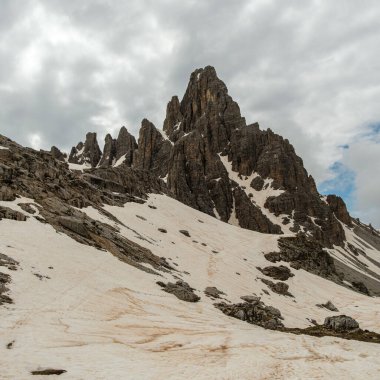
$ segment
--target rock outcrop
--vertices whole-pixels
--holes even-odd
[[[345,204],[342,198],[338,196],[334,195],[329,195],[325,198],[331,210],[340,221],[347,225],[351,227],[352,225],[352,221]]]
[[[128,166],[132,166],[134,153],[138,146],[137,145],[135,137],[130,134],[127,129],[123,126],[120,130],[116,142],[116,148],[115,161],[118,162],[122,157],[126,157],[124,158],[123,163]]]
[[[116,155],[116,140],[112,138],[111,134],[107,134],[105,138],[105,143],[102,156],[99,163],[99,167],[108,167],[113,165]]]
[[[97,166],[101,158],[102,154],[97,141],[97,133],[87,133],[85,143],[80,142],[77,146],[72,148],[68,161],[70,163],[83,165],[81,164],[87,164],[93,167]]]
[[[269,329],[275,330],[283,327],[281,312],[277,309],[271,306],[267,306],[261,301],[259,299],[255,300],[249,300],[249,302],[240,303],[234,304],[226,304],[224,301],[213,305],[220,310],[225,314],[234,318]]]
[[[183,281],[180,280],[175,283],[170,282],[166,284],[160,281],[156,283],[163,288],[162,289],[166,292],[174,295],[179,299],[186,302],[198,302],[201,298],[194,293],[194,289],[189,286],[189,284]]]
[[[357,321],[354,319],[345,315],[341,315],[337,316],[327,317],[324,322],[324,326],[329,329],[340,332],[352,331],[353,330],[359,329],[359,325]]]
[[[52,146],[50,152],[54,158],[60,161],[64,162],[67,156],[67,155],[61,152],[56,146]]]
[[[326,278],[339,282],[341,282],[336,270],[332,257],[323,249],[323,245],[318,241],[309,239],[304,235],[300,235],[293,237],[281,237],[278,241],[280,252],[272,252],[264,255],[267,260],[274,263],[281,261],[289,262],[291,267],[298,269],[300,268],[320,276]]]
[[[270,266],[262,268],[257,268],[265,275],[271,277],[277,280],[284,281],[288,280],[289,278],[294,276],[294,275],[290,270],[288,267],[281,265],[279,266]]]
[[[165,140],[161,133],[151,122],[145,119],[142,122],[141,128],[139,133],[138,146],[133,159],[133,166],[138,169],[152,172],[153,173],[162,178],[166,176],[168,172],[168,167],[172,146],[171,141]]]

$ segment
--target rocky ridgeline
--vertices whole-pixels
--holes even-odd
[[[262,131],[257,123],[247,125],[245,119],[241,116],[238,104],[230,97],[226,86],[218,77],[213,67],[208,66],[192,73],[184,96],[181,102],[176,95],[168,102],[162,133],[149,120],[143,119],[137,142],[124,126],[116,139],[106,136],[103,154],[100,150],[95,133],[88,133],[85,142],[73,147],[68,159],[69,163],[86,164],[93,168],[106,169],[121,165],[149,173],[156,178],[166,178],[166,193],[187,205],[227,222],[235,216],[241,227],[265,233],[282,234],[281,224],[293,222],[292,231],[307,231],[325,246],[342,245],[346,238],[340,222],[351,225],[351,218],[342,199],[336,196],[321,197],[312,178],[305,169],[301,158],[297,156],[292,145],[285,139],[269,130]],[[251,190],[262,191],[266,179],[271,179],[271,188],[283,190],[279,196],[268,196],[264,206],[279,219],[279,224],[273,223],[256,203],[252,194],[240,184],[232,180],[220,157],[224,155],[241,178],[248,178],[252,173],[256,175],[250,184]],[[113,182],[126,184],[121,176],[114,172],[111,176]],[[65,156],[54,147],[51,152],[55,158],[63,160]],[[109,176],[103,171],[102,177]]]
[[[149,250],[142,247],[119,234],[118,229],[108,224],[99,222],[89,217],[79,209],[92,206],[112,221],[119,222],[102,208],[104,204],[121,206],[127,202],[134,202],[143,203],[147,193],[165,191],[165,184],[148,172],[136,170],[126,166],[119,168],[95,168],[84,173],[70,170],[66,163],[54,158],[52,153],[25,148],[0,135],[0,145],[6,149],[0,149],[0,201],[15,201],[31,218],[35,218],[42,223],[49,223],[58,231],[64,233],[81,243],[93,246],[111,253],[122,261],[148,272],[155,272],[142,264],[146,263],[150,265],[156,270],[167,270],[171,268],[164,259],[155,255]],[[27,218],[25,214],[7,207],[0,206],[0,220],[4,218],[24,222]],[[22,197],[33,199],[36,203],[29,203],[20,199]],[[93,142],[97,139],[92,137],[87,140]],[[83,151],[90,152],[88,147]]]

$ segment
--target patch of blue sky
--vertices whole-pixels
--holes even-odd
[[[346,166],[339,162],[335,162],[330,168],[330,171],[333,173],[334,177],[321,183],[319,186],[320,193],[324,195],[333,194],[337,195],[343,198],[349,210],[354,210],[355,194],[355,172],[350,169]]]

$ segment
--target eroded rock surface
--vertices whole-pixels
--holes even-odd
[[[162,289],[166,292],[174,295],[179,299],[186,302],[198,302],[201,298],[195,294],[193,288],[191,288],[189,284],[183,281],[180,280],[175,283],[168,282],[167,284],[164,283],[160,281],[156,283],[163,288]]]

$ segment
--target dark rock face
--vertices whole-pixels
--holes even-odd
[[[116,150],[115,161],[117,161],[123,156],[125,156],[124,164],[128,166],[132,166],[134,153],[138,146],[137,145],[136,140],[127,130],[124,125],[120,130],[118,137],[116,141]]]
[[[265,233],[278,234],[282,234],[281,227],[272,223],[261,211],[258,207],[254,205],[244,191],[240,187],[236,187],[233,191],[233,194],[235,202],[235,208],[236,216],[239,221],[239,225],[244,228]]]
[[[345,204],[342,198],[338,196],[334,195],[328,195],[326,199],[327,203],[328,203],[331,210],[340,221],[347,225],[351,227],[352,225],[352,221]]]
[[[332,279],[340,282],[333,260],[327,252],[323,250],[323,246],[320,242],[306,238],[304,235],[298,235],[295,237],[280,238],[278,244],[279,244],[280,252],[270,253],[265,255],[266,259],[272,262],[285,261],[290,262],[292,267],[298,267],[322,277]]]
[[[227,223],[232,209],[233,200],[227,171],[216,153],[212,153],[209,149],[204,139],[199,131],[195,130],[188,135],[183,137],[177,141],[173,148],[171,159],[169,163],[168,188],[175,198],[184,203],[207,214],[215,216],[214,207],[221,219]]]
[[[278,294],[281,295],[293,297],[293,295],[288,291],[290,286],[283,282],[279,282],[281,281],[275,283],[269,280],[263,279],[260,280],[269,287],[273,292]]]
[[[190,285],[185,282],[180,280],[175,283],[170,282],[166,284],[162,282],[157,282],[157,284],[161,286],[165,292],[169,293],[174,295],[179,299],[186,302],[198,302],[201,298],[194,293],[194,289],[189,286]]]
[[[195,70],[191,75],[187,89],[180,104],[175,96],[168,105],[166,119],[164,124],[165,130],[171,140],[175,141],[176,137],[173,136],[173,131],[180,130],[179,136],[194,130],[198,130],[205,138],[210,151],[214,153],[220,152],[227,146],[233,129],[241,127],[245,124],[245,120],[241,117],[239,107],[228,94],[227,86],[217,77],[215,68],[208,66],[203,69]]]
[[[60,161],[64,162],[66,157],[67,157],[65,153],[64,155],[57,147],[53,146],[52,145],[50,152],[54,158]]]
[[[352,284],[352,286],[360,292],[367,295],[370,295],[370,293],[368,289],[364,283],[360,281],[353,281]]]
[[[5,286],[10,282],[11,282],[11,277],[7,274],[1,273],[0,271],[0,306],[4,304],[12,304],[13,302],[13,300],[5,293],[8,293],[9,289]]]
[[[299,226],[302,225],[313,234],[314,238],[322,242],[325,246],[330,247],[333,245],[342,245],[345,238],[344,230],[337,219],[328,206],[321,199],[319,195],[308,192],[308,189],[302,190],[300,189],[294,192],[287,191],[276,197],[269,197],[264,206],[276,215],[285,214],[290,216],[293,213],[295,223]],[[310,217],[316,218],[314,223]]]
[[[105,143],[103,153],[101,159],[99,163],[99,167],[105,167],[112,166],[114,162],[116,154],[116,140],[112,138],[111,134],[107,134],[105,139]]]
[[[22,213],[14,210],[10,208],[2,206],[0,206],[0,220],[3,219],[8,219],[18,221],[26,221],[27,217]]]
[[[277,280],[284,281],[285,281],[291,277],[295,276],[294,275],[290,270],[288,267],[281,265],[277,267],[275,266],[270,266],[263,268],[257,268],[265,275],[271,277]]]
[[[163,126],[163,129],[167,136],[171,138],[169,139],[174,142],[178,140],[178,138],[183,136],[184,132],[181,128],[181,125],[183,121],[183,117],[180,108],[180,104],[179,100],[177,96],[173,96],[171,100],[167,105],[166,116]]]
[[[265,328],[274,330],[283,327],[281,320],[282,319],[281,312],[277,309],[271,306],[267,306],[259,300],[257,301],[247,302],[235,304],[227,304],[224,302],[214,304],[214,306],[220,310],[227,315]]]
[[[0,253],[0,266],[6,267],[8,269],[14,271],[16,270],[19,264],[17,261],[4,254]]]
[[[76,164],[81,164],[88,163],[92,167],[96,167],[100,160],[102,154],[97,141],[97,137],[96,133],[87,133],[85,143],[80,142],[77,146],[72,148],[68,162]]]
[[[343,315],[339,315],[341,316],[337,316],[327,317],[324,322],[324,326],[329,329],[336,331],[344,332],[345,331],[350,331],[354,330],[359,329],[359,325],[357,321],[350,317]]]
[[[172,147],[170,141],[164,139],[162,135],[151,122],[146,119],[144,119],[140,130],[138,144],[138,148],[133,159],[134,167],[140,170],[150,171],[161,177],[165,177],[168,172],[168,164]]]
[[[205,295],[212,298],[220,298],[220,295],[224,295],[226,294],[215,287],[206,287],[204,291]]]

